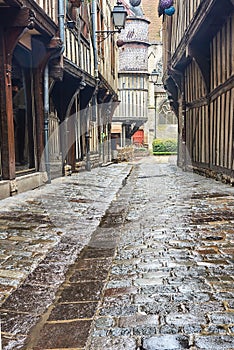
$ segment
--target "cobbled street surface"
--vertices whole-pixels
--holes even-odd
[[[174,157],[169,158],[147,157],[131,165],[121,164],[79,175],[63,180],[61,194],[53,183],[40,197],[40,202],[46,203],[46,219],[40,211],[41,205],[35,204],[39,199],[22,198],[21,202],[14,203],[12,213],[18,210],[23,214],[26,202],[28,221],[14,221],[10,237],[6,217],[10,215],[9,206],[1,209],[1,226],[5,227],[1,237],[5,249],[1,255],[10,254],[12,244],[17,254],[12,253],[11,260],[16,257],[14,267],[2,267],[3,303],[1,312],[3,337],[3,350],[17,349],[30,350],[63,349],[78,350],[175,350],[179,349],[202,350],[234,350],[234,270],[233,265],[234,239],[234,187],[191,173],[185,173],[176,167]],[[36,234],[39,241],[30,251],[32,234]],[[32,215],[36,207],[38,211],[35,219]],[[22,268],[24,261],[29,268]],[[85,176],[85,191],[82,186]],[[115,195],[124,182],[124,187]],[[14,281],[10,286],[7,282]]]
[[[3,349],[20,349],[26,339],[30,328],[37,322],[41,315],[52,302],[60,285],[64,282],[66,273],[70,265],[73,264],[82,248],[87,245],[92,234],[98,226],[103,216],[131,171],[131,166],[127,164],[113,165],[109,168],[98,168],[88,172],[83,172],[75,175],[54,180],[51,184],[36,190],[23,193],[11,198],[0,200],[0,312],[2,327],[2,337]]]

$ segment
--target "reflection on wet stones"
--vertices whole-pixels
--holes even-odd
[[[41,349],[72,346],[74,348],[81,346],[89,350],[173,350],[191,349],[214,350],[234,348],[232,335],[234,322],[233,320],[234,300],[232,259],[233,249],[233,229],[232,196],[228,194],[227,187],[197,176],[178,172],[173,175],[167,164],[159,166],[152,161],[151,165],[140,165],[133,172],[122,192],[116,197],[99,227],[91,239],[85,243],[79,257],[70,270],[56,297],[53,307],[49,309],[41,326],[40,341],[33,349]],[[51,253],[46,261],[60,263],[60,253],[66,261],[72,246],[79,244],[84,227],[88,227],[94,221],[84,218],[81,226],[74,228],[72,234],[63,232],[63,242],[69,242],[68,246],[61,247]],[[91,205],[87,200],[70,194],[67,187],[66,202],[74,209]],[[43,270],[34,271],[40,285],[47,280],[47,272]],[[52,344],[51,335],[56,338],[56,331],[59,335],[57,343]],[[159,172],[171,174],[166,177],[158,176]],[[88,339],[88,330],[93,319],[91,333]],[[74,332],[73,338],[65,332]],[[88,192],[90,187],[82,185]],[[60,277],[61,271],[58,267],[57,271]],[[46,272],[44,281],[42,272]],[[88,217],[96,218],[93,214]]]
[[[51,312],[48,320],[50,321],[52,320],[56,321],[78,319],[91,319],[93,316],[97,307],[97,302],[84,302],[80,303],[69,303],[59,304],[53,308]]]
[[[90,301],[97,301],[100,299],[100,295],[102,290],[103,282],[96,282],[91,281],[93,282],[80,282],[77,284],[73,284],[67,287],[62,293],[60,297],[60,302],[69,302]]]
[[[32,349],[35,350],[62,348],[64,349],[67,348],[84,348],[88,335],[91,324],[91,321],[73,321],[68,323],[54,323],[56,324],[50,323],[46,324],[40,333],[39,337],[40,339],[37,345]]]
[[[161,335],[163,336],[158,336],[144,339],[142,349],[145,350],[175,350],[180,349],[180,350],[189,348],[189,341],[187,337],[180,335],[174,336],[176,335]]]

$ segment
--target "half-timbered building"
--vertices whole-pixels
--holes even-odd
[[[164,14],[163,22],[164,42],[164,84],[170,96],[171,105],[178,117],[179,123],[179,153],[178,164],[186,169],[192,169],[228,182],[234,183],[234,148],[233,144],[234,130],[234,59],[233,50],[234,28],[234,18],[233,14],[234,4],[233,0],[176,0],[174,3],[175,13],[170,13],[171,16]]]
[[[128,11],[128,16],[125,28],[119,36],[119,69],[118,73],[119,81],[119,93],[120,103],[114,115],[112,128],[113,148],[117,145],[123,147],[130,144],[133,140],[132,137],[147,120],[148,92],[148,51],[149,45],[148,34],[149,20],[144,15],[140,5],[140,1],[136,2],[136,7],[134,1],[130,1],[130,5],[125,4]],[[142,142],[144,142],[144,136],[142,136]]]
[[[111,10],[114,2],[93,0],[89,1],[71,0],[0,0],[0,7],[0,160],[0,199],[39,186],[54,177],[63,175],[67,165],[74,172],[82,165],[89,170],[93,165],[108,161],[110,157],[110,125],[116,99],[116,49],[112,35],[103,42],[96,34],[99,30],[113,29],[111,18]],[[101,145],[104,133],[106,142]]]

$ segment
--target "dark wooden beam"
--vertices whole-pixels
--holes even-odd
[[[179,115],[179,106],[178,102],[179,94],[179,90],[178,86],[172,76],[166,76],[164,80],[164,85],[165,89],[168,91],[170,102],[170,106],[178,118]]]
[[[6,27],[25,27],[25,28],[30,25],[31,19],[34,15],[30,9],[26,7],[19,8],[15,7],[5,7],[7,8],[2,8],[0,14],[0,20],[1,26]]]
[[[37,172],[38,171],[45,171],[44,154],[44,115],[43,110],[44,112],[43,97],[43,72],[39,69],[33,69],[34,79],[34,84],[33,89],[35,94],[34,96],[35,100],[36,130],[36,141],[37,145],[36,150],[36,160],[35,164]]]
[[[6,5],[14,7],[18,7],[18,8],[22,6],[23,6],[23,4],[21,0],[5,0],[3,1],[7,4]]]
[[[191,44],[189,47],[189,55],[195,59],[196,63],[198,66],[203,78],[206,88],[206,90],[207,94],[210,90],[210,54],[209,45],[203,45]]]
[[[65,57],[64,58],[64,68],[65,72],[75,78],[84,78],[85,82],[91,86],[95,87],[96,86],[96,82],[95,78],[85,71],[78,66],[76,65]]]
[[[201,98],[190,103],[186,103],[186,109],[189,109],[198,108],[202,106],[208,105],[208,103],[209,99],[205,97],[203,98]]]
[[[29,0],[23,0],[16,6],[14,1],[7,0],[9,7],[2,7],[0,15],[0,22],[2,26],[21,26],[28,27],[31,29],[35,28],[37,31],[43,35],[51,37],[55,36],[58,31],[58,26],[54,22],[35,1]],[[19,6],[21,3],[21,7]]]
[[[222,84],[221,84],[208,95],[211,101],[215,100],[219,96],[220,96],[226,92],[232,89],[234,85],[234,76],[232,75],[231,77]]]
[[[32,41],[32,65],[34,76],[34,84],[33,89],[35,96],[35,104],[36,126],[36,138],[37,146],[36,169],[44,172],[45,168],[44,159],[44,71],[45,67],[48,63],[52,55],[54,55],[57,51],[58,57],[61,47],[61,43],[59,40],[56,45],[55,42],[52,43],[46,47],[43,42],[39,40],[38,36],[35,36]]]
[[[176,68],[180,65],[183,60],[190,45],[195,45],[200,48],[208,45],[211,39],[217,32],[222,26],[226,19],[233,11],[233,6],[230,0],[204,0],[199,7],[189,26],[184,34],[181,41],[171,59],[171,65]],[[183,65],[187,65],[186,61],[184,61]]]
[[[54,22],[36,2],[37,1],[29,0],[22,0],[23,3],[25,7],[29,8],[35,15],[34,22],[34,26],[42,35],[51,36],[49,37],[55,36],[58,31],[58,27]]]
[[[0,78],[0,103],[1,107],[0,112],[0,121],[2,149],[2,178],[11,180],[15,178],[15,154],[14,131],[13,113],[12,94],[11,74],[12,68],[12,54],[15,47],[21,34],[24,29],[23,27],[18,27],[14,28],[10,28],[6,29],[0,28]]]
[[[32,106],[32,84],[31,67],[29,66],[30,67],[24,69],[24,76],[26,84],[25,85],[25,89],[27,108],[26,107],[27,117],[27,123],[28,129],[27,127],[28,143],[28,147],[29,153],[28,157],[29,163],[29,168],[35,168],[35,145],[33,136],[34,132],[34,123],[35,117],[34,112]]]

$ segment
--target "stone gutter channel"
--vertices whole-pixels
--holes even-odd
[[[120,235],[112,228],[123,223],[127,214],[128,203],[133,189],[132,184],[128,186],[127,178],[135,176],[131,165],[123,164],[116,164],[104,169],[98,168],[89,173],[82,173],[55,181],[42,189],[34,191],[1,201],[0,206],[0,229],[1,257],[0,274],[1,298],[2,350],[21,349],[25,350],[58,349],[83,349],[87,341],[94,316],[102,296],[102,291],[104,287]]]

